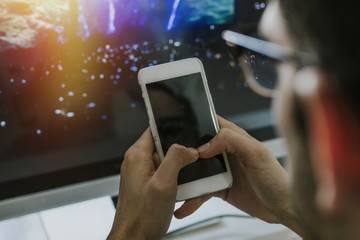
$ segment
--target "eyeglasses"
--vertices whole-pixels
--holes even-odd
[[[252,90],[262,96],[267,97],[273,97],[276,93],[278,81],[277,65],[282,62],[290,62],[294,64],[297,69],[301,69],[303,67],[316,64],[318,59],[312,54],[298,51],[254,37],[249,36],[228,30],[225,30],[222,34],[223,39],[232,45],[236,46],[236,58],[238,59],[244,74],[245,79]]]

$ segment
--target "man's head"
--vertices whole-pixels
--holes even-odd
[[[341,1],[325,0],[272,0],[269,4],[261,20],[260,30],[267,39],[290,48],[315,54],[318,60],[316,65],[304,67],[285,62],[279,65],[280,80],[278,93],[274,102],[274,106],[280,131],[287,141],[291,160],[291,171],[293,178],[294,203],[299,213],[311,230],[326,238],[347,239],[356,236],[356,225],[360,218],[360,82],[359,61],[360,47],[360,39],[357,33],[358,29],[355,25],[360,22],[360,15],[358,11],[360,3],[356,1],[349,4]]]

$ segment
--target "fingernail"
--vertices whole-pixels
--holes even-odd
[[[201,146],[197,149],[199,152],[204,152],[208,150],[209,148],[210,150],[210,143],[209,142]]]

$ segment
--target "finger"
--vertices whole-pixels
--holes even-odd
[[[211,194],[207,194],[209,195],[204,195],[204,196],[193,199],[188,200],[184,202],[184,204],[177,209],[174,213],[174,216],[179,219],[181,219],[190,215],[196,211],[202,204],[209,200],[212,196]]]
[[[161,164],[161,160],[157,152],[155,151],[153,154],[154,163],[155,167],[155,169],[159,169],[158,168],[160,165]]]
[[[218,116],[219,124],[221,128],[227,128],[233,130],[233,131],[238,133],[239,134],[243,134],[241,135],[247,136],[252,138],[246,131],[238,126],[232,122],[229,121],[225,119],[220,116]]]
[[[140,148],[147,152],[153,153],[155,149],[155,147],[153,141],[152,135],[150,129],[151,128],[147,128],[137,141],[130,147],[133,148]]]
[[[198,148],[199,154],[201,158],[208,158],[224,152],[232,154],[245,160],[245,159],[250,158],[255,160],[257,155],[267,153],[264,149],[263,145],[260,142],[253,138],[248,137],[247,135],[241,134],[237,131],[227,128],[222,128],[219,132],[211,141]]]
[[[149,127],[134,144],[126,151],[124,159],[122,163],[121,171],[122,173],[126,172],[137,173],[142,170],[145,166],[149,168],[155,168],[153,161],[152,163],[153,155],[155,149],[151,133]]]
[[[172,183],[177,182],[178,175],[181,169],[185,166],[193,162],[199,158],[199,155],[196,149],[191,148],[187,148],[183,146],[177,144],[173,144],[168,150],[166,155],[160,165],[154,176],[159,178],[166,182]]]

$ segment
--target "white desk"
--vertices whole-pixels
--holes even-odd
[[[110,197],[104,197],[41,212],[3,221],[0,221],[0,240],[48,240],[101,240],[105,239],[111,228],[115,210]],[[296,240],[301,238],[281,225],[269,224],[254,218],[241,218],[225,217],[213,221],[203,226],[168,237],[165,239],[194,240],[209,240],[214,239],[229,240],[233,239],[250,240]],[[192,215],[184,219],[180,220],[173,218],[169,231],[177,229],[202,220],[226,214],[245,215],[244,213],[219,199],[213,198],[202,206],[199,210]],[[282,157],[287,155],[281,139],[274,139],[263,143],[278,157]]]
[[[114,214],[114,209],[110,197],[105,197],[84,202],[37,213],[0,222],[0,239],[9,240],[65,240],[101,240],[105,239],[111,227]],[[201,240],[218,239],[226,240],[235,239],[245,239],[258,240],[262,239],[271,240],[296,240],[301,238],[281,225],[269,224],[254,218],[230,218],[220,218],[195,229],[182,232],[166,238],[167,239]],[[169,231],[188,225],[201,220],[225,214],[235,214],[246,215],[242,212],[219,199],[214,198],[205,204],[195,213],[187,218],[181,220],[173,219]]]

